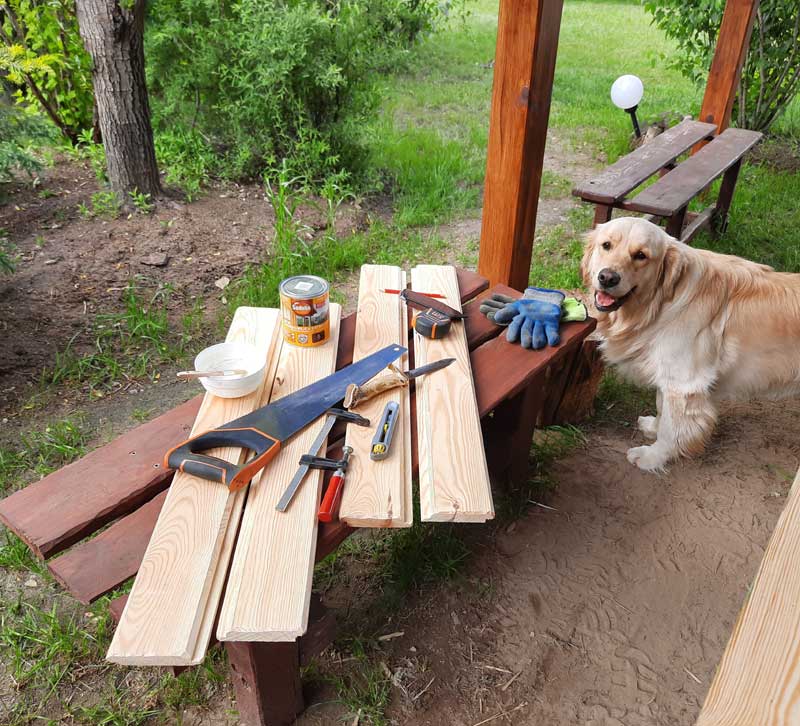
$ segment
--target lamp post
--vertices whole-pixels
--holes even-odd
[[[623,75],[616,79],[612,85],[610,93],[612,102],[619,108],[630,114],[635,134],[637,138],[641,138],[641,133],[636,113],[637,107],[643,96],[643,84],[640,78],[634,75]]]

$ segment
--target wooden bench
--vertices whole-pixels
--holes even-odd
[[[688,243],[700,229],[711,226],[716,232],[723,232],[727,225],[728,214],[743,157],[762,137],[761,133],[743,129],[729,128],[716,136],[716,125],[692,120],[685,120],[603,170],[600,175],[575,187],[572,194],[595,205],[594,225],[609,221],[614,208],[651,215],[654,221],[665,220],[667,233]],[[697,215],[688,212],[689,203],[721,175],[723,180],[716,202]],[[629,194],[657,173],[661,175],[658,180],[631,198]],[[701,143],[705,145],[683,161],[678,161],[681,156]]]
[[[706,698],[696,726],[787,726],[800,723],[800,571],[797,566],[800,555],[800,472],[798,472],[763,558],[751,590],[747,597]]]
[[[186,438],[203,398],[199,396],[142,425],[53,474],[0,501],[0,520],[22,539],[43,560],[56,579],[81,602],[88,603],[118,587],[136,574],[173,475],[161,468],[163,453],[172,443]],[[488,291],[488,282],[477,274],[459,270],[459,281],[477,399],[482,420],[488,463],[494,480],[518,481],[527,476],[529,451],[534,427],[555,422],[563,395],[573,375],[580,375],[579,356],[584,339],[594,330],[595,320],[563,325],[561,346],[530,352],[507,342],[500,329],[479,313],[480,300],[496,292],[520,296],[512,289],[499,284]],[[299,669],[332,642],[335,626],[333,615],[314,597],[307,633],[295,643],[226,643],[241,721],[245,724],[290,724],[303,707]],[[317,562],[332,553],[354,530],[340,522],[320,525],[316,555]],[[337,369],[351,363],[356,314],[342,320],[337,362]],[[343,429],[333,429],[327,455],[339,457],[343,439]],[[111,602],[111,614],[119,620],[127,595]],[[87,540],[109,523],[109,527]]]

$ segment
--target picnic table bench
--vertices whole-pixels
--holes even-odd
[[[575,187],[572,193],[584,201],[595,204],[594,225],[609,221],[614,208],[651,215],[656,220],[666,220],[666,232],[687,244],[701,228],[711,226],[716,232],[724,232],[743,157],[762,137],[762,133],[730,127],[717,136],[715,125],[687,119],[666,131],[606,168],[597,176]],[[723,179],[716,202],[698,214],[688,212],[689,203],[721,175]],[[659,179],[631,198],[630,193],[657,173],[661,175]],[[683,154],[701,144],[705,145],[683,161],[678,161]]]
[[[121,436],[75,462],[0,501],[0,520],[26,543],[62,585],[81,602],[88,603],[117,588],[137,573],[173,475],[161,467],[165,449],[187,437],[203,399],[200,395]],[[559,407],[571,382],[581,377],[580,354],[584,340],[595,328],[595,320],[563,325],[561,345],[533,352],[507,342],[500,329],[478,312],[480,301],[494,293],[522,295],[504,284],[488,289],[488,281],[475,273],[457,270],[478,406],[481,415],[488,465],[494,481],[516,481],[528,475],[530,445],[535,427],[553,423],[559,417]],[[295,642],[226,642],[240,719],[243,724],[288,724],[304,709],[299,669],[331,643],[335,632],[335,619],[316,597],[312,597],[308,631]],[[355,531],[342,522],[320,523],[315,560],[323,560]],[[352,363],[356,313],[342,319],[336,369]],[[328,455],[339,458],[343,442],[343,428],[337,429],[329,437]],[[111,601],[110,611],[119,621],[127,594]],[[411,459],[417,472],[416,449]]]

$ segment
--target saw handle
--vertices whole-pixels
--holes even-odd
[[[280,449],[280,441],[271,437],[255,428],[228,428],[211,430],[190,439],[167,452],[164,461],[165,468],[173,469],[202,478],[224,484],[233,492],[243,488],[252,478],[271,461]],[[243,464],[235,464],[220,458],[201,453],[216,448],[239,448],[252,450],[255,455]]]

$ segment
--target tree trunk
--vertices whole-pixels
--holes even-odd
[[[161,194],[160,181],[156,162],[145,75],[143,36],[146,0],[136,0],[132,3],[124,0],[76,0],[77,14],[81,37],[93,61],[93,79],[98,119],[106,154],[108,175],[112,188],[126,201],[134,190],[154,196]]]

